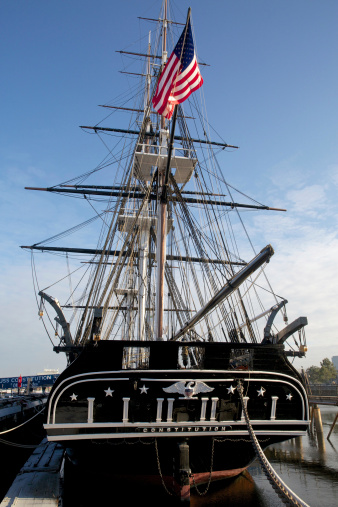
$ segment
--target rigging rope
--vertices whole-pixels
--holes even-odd
[[[247,407],[243,398],[243,385],[240,379],[238,380],[237,389],[239,393],[242,408],[247,426],[253,446],[260,464],[271,485],[285,504],[295,507],[310,507],[306,503],[295,494],[283,481],[274,470],[265,456],[252,427],[249,417]]]
[[[35,296],[38,309],[40,305],[38,301],[37,295],[40,290],[38,284],[36,271],[34,259],[34,253],[35,252],[31,251],[31,260],[32,276],[34,291]],[[43,318],[41,317],[42,322],[48,337],[54,348],[54,343],[50,336]],[[36,289],[37,286],[37,291]]]

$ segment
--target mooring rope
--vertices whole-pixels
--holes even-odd
[[[32,417],[23,423],[13,428],[11,428],[7,430],[0,432],[0,435],[8,433],[17,429],[23,426],[32,420],[40,414],[45,410],[45,407],[43,407],[42,410],[41,410]]]
[[[0,443],[3,444],[15,447],[29,449],[34,449],[38,447],[39,445],[40,444],[33,445],[25,444],[21,444],[13,442],[8,441],[0,438]]]
[[[239,379],[237,386],[242,406],[242,408],[246,422],[253,446],[260,464],[264,472],[273,488],[284,503],[293,507],[308,507],[310,506],[297,496],[283,481],[274,470],[265,456],[252,427],[249,417],[247,408],[244,402],[243,395],[243,386],[241,381]]]

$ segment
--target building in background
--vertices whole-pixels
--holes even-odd
[[[332,362],[334,365],[338,373],[338,356],[333,356],[332,358]]]

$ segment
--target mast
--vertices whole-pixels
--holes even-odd
[[[137,109],[123,108],[143,115],[135,117],[136,130],[101,127],[86,127],[98,131],[104,130],[138,137],[133,144],[128,137],[128,155],[124,149],[120,159],[114,156],[118,172],[115,185],[68,184],[72,181],[48,188],[29,188],[109,203],[98,216],[103,224],[96,248],[63,248],[43,245],[60,238],[64,233],[27,247],[32,250],[90,255],[89,261],[83,260],[85,275],[76,274],[76,300],[71,287],[72,305],[64,305],[67,310],[73,309],[73,315],[63,322],[72,324],[74,331],[69,340],[64,340],[67,346],[81,346],[92,340],[96,313],[102,312],[97,335],[103,340],[116,339],[140,342],[127,348],[126,364],[138,364],[146,358],[144,342],[150,339],[154,341],[188,339],[244,343],[248,340],[257,343],[257,333],[253,334],[250,316],[257,313],[246,294],[256,289],[256,279],[250,279],[241,295],[236,273],[238,267],[244,267],[244,273],[251,274],[246,262],[240,258],[232,230],[233,208],[277,210],[255,202],[251,204],[233,202],[229,188],[221,192],[221,182],[225,183],[219,163],[215,167],[211,156],[211,168],[204,157],[205,165],[198,162],[195,144],[215,145],[222,149],[231,145],[210,141],[207,133],[196,130],[195,140],[191,137],[183,110],[177,106],[157,109],[156,104],[157,91],[164,88],[167,106],[179,102],[179,91],[184,87],[188,65],[198,65],[190,22],[190,8],[183,32],[175,47],[175,70],[169,87],[161,87],[161,77],[168,75],[173,59],[167,55],[168,18],[167,0],[163,0],[159,26],[162,32],[161,67],[154,71],[150,31],[147,46],[143,85]],[[64,232],[70,233],[92,222],[92,218]],[[171,245],[166,239],[171,230]],[[153,85],[159,73],[156,91]],[[179,132],[175,132],[176,122],[179,122]],[[73,274],[68,265],[68,277]],[[190,61],[187,53],[194,55]],[[230,193],[229,201],[223,199]],[[120,161],[128,157],[126,164]],[[229,235],[224,231],[228,225]]]
[[[159,174],[159,193],[160,197],[158,203],[158,217],[157,240],[157,280],[156,301],[155,326],[155,340],[163,340],[163,320],[164,298],[164,283],[165,273],[166,251],[167,221],[167,211],[168,205],[167,188],[169,180],[171,158],[174,142],[174,137],[177,114],[177,105],[175,105],[172,119],[169,149],[165,147],[167,144],[168,132],[165,128],[165,116],[161,115],[161,130],[162,136],[160,137],[161,147],[161,154],[165,155],[168,150],[167,159],[166,170]],[[166,43],[167,9],[167,1],[165,0],[165,13],[163,23],[163,33],[164,39],[163,43],[162,64],[164,65],[167,58]],[[189,8],[186,22],[185,33],[185,38],[188,29],[188,25],[190,17],[191,9]],[[182,52],[185,43],[183,41]]]
[[[138,224],[139,230],[139,248],[138,271],[138,340],[142,341],[145,340],[146,301],[147,273],[147,264],[149,256],[149,233],[152,222],[151,218],[149,215],[149,203],[145,207]],[[151,42],[151,32],[149,32],[148,43],[147,75],[146,86],[145,115],[146,113],[146,132],[150,135],[151,124],[149,116],[150,108],[150,87],[151,83],[150,66]],[[147,137],[146,141],[146,152],[149,153],[150,137]]]
[[[163,340],[164,289],[164,273],[166,258],[166,249],[167,209],[167,203],[162,202],[161,198],[157,204],[158,213],[157,228],[157,243],[156,247],[157,255],[156,284],[155,322],[154,331],[155,333],[154,340]],[[166,64],[167,58],[167,0],[164,0],[163,32],[162,41],[162,61],[161,72]],[[164,156],[167,154],[167,141],[168,133],[165,124],[165,118],[162,114],[161,119],[160,146],[160,154]],[[160,195],[164,181],[164,175],[162,170],[158,176],[158,185],[159,191],[158,196]]]
[[[151,65],[150,61],[151,49],[151,31],[149,31],[148,42],[148,49],[147,68],[147,72],[146,91],[146,108],[148,108],[150,103],[150,97],[151,77]]]

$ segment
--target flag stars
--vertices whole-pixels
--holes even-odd
[[[140,394],[147,394],[147,390],[150,388],[146,387],[145,388],[145,383],[143,386],[139,388],[140,390]]]
[[[114,391],[113,389],[112,391],[110,387],[108,387],[108,389],[103,391],[106,393],[106,397],[108,396],[112,397],[112,395]]]
[[[79,396],[73,393],[70,397],[71,399],[71,401],[77,401],[77,397]]]
[[[159,78],[155,94],[152,100],[153,106],[156,111],[168,119],[172,116],[175,105],[183,102],[196,90],[202,86],[203,80],[199,70],[196,58],[191,28],[189,21],[165,66]]]
[[[262,386],[260,389],[261,390],[257,390],[258,396],[262,396],[263,397],[266,391]]]

